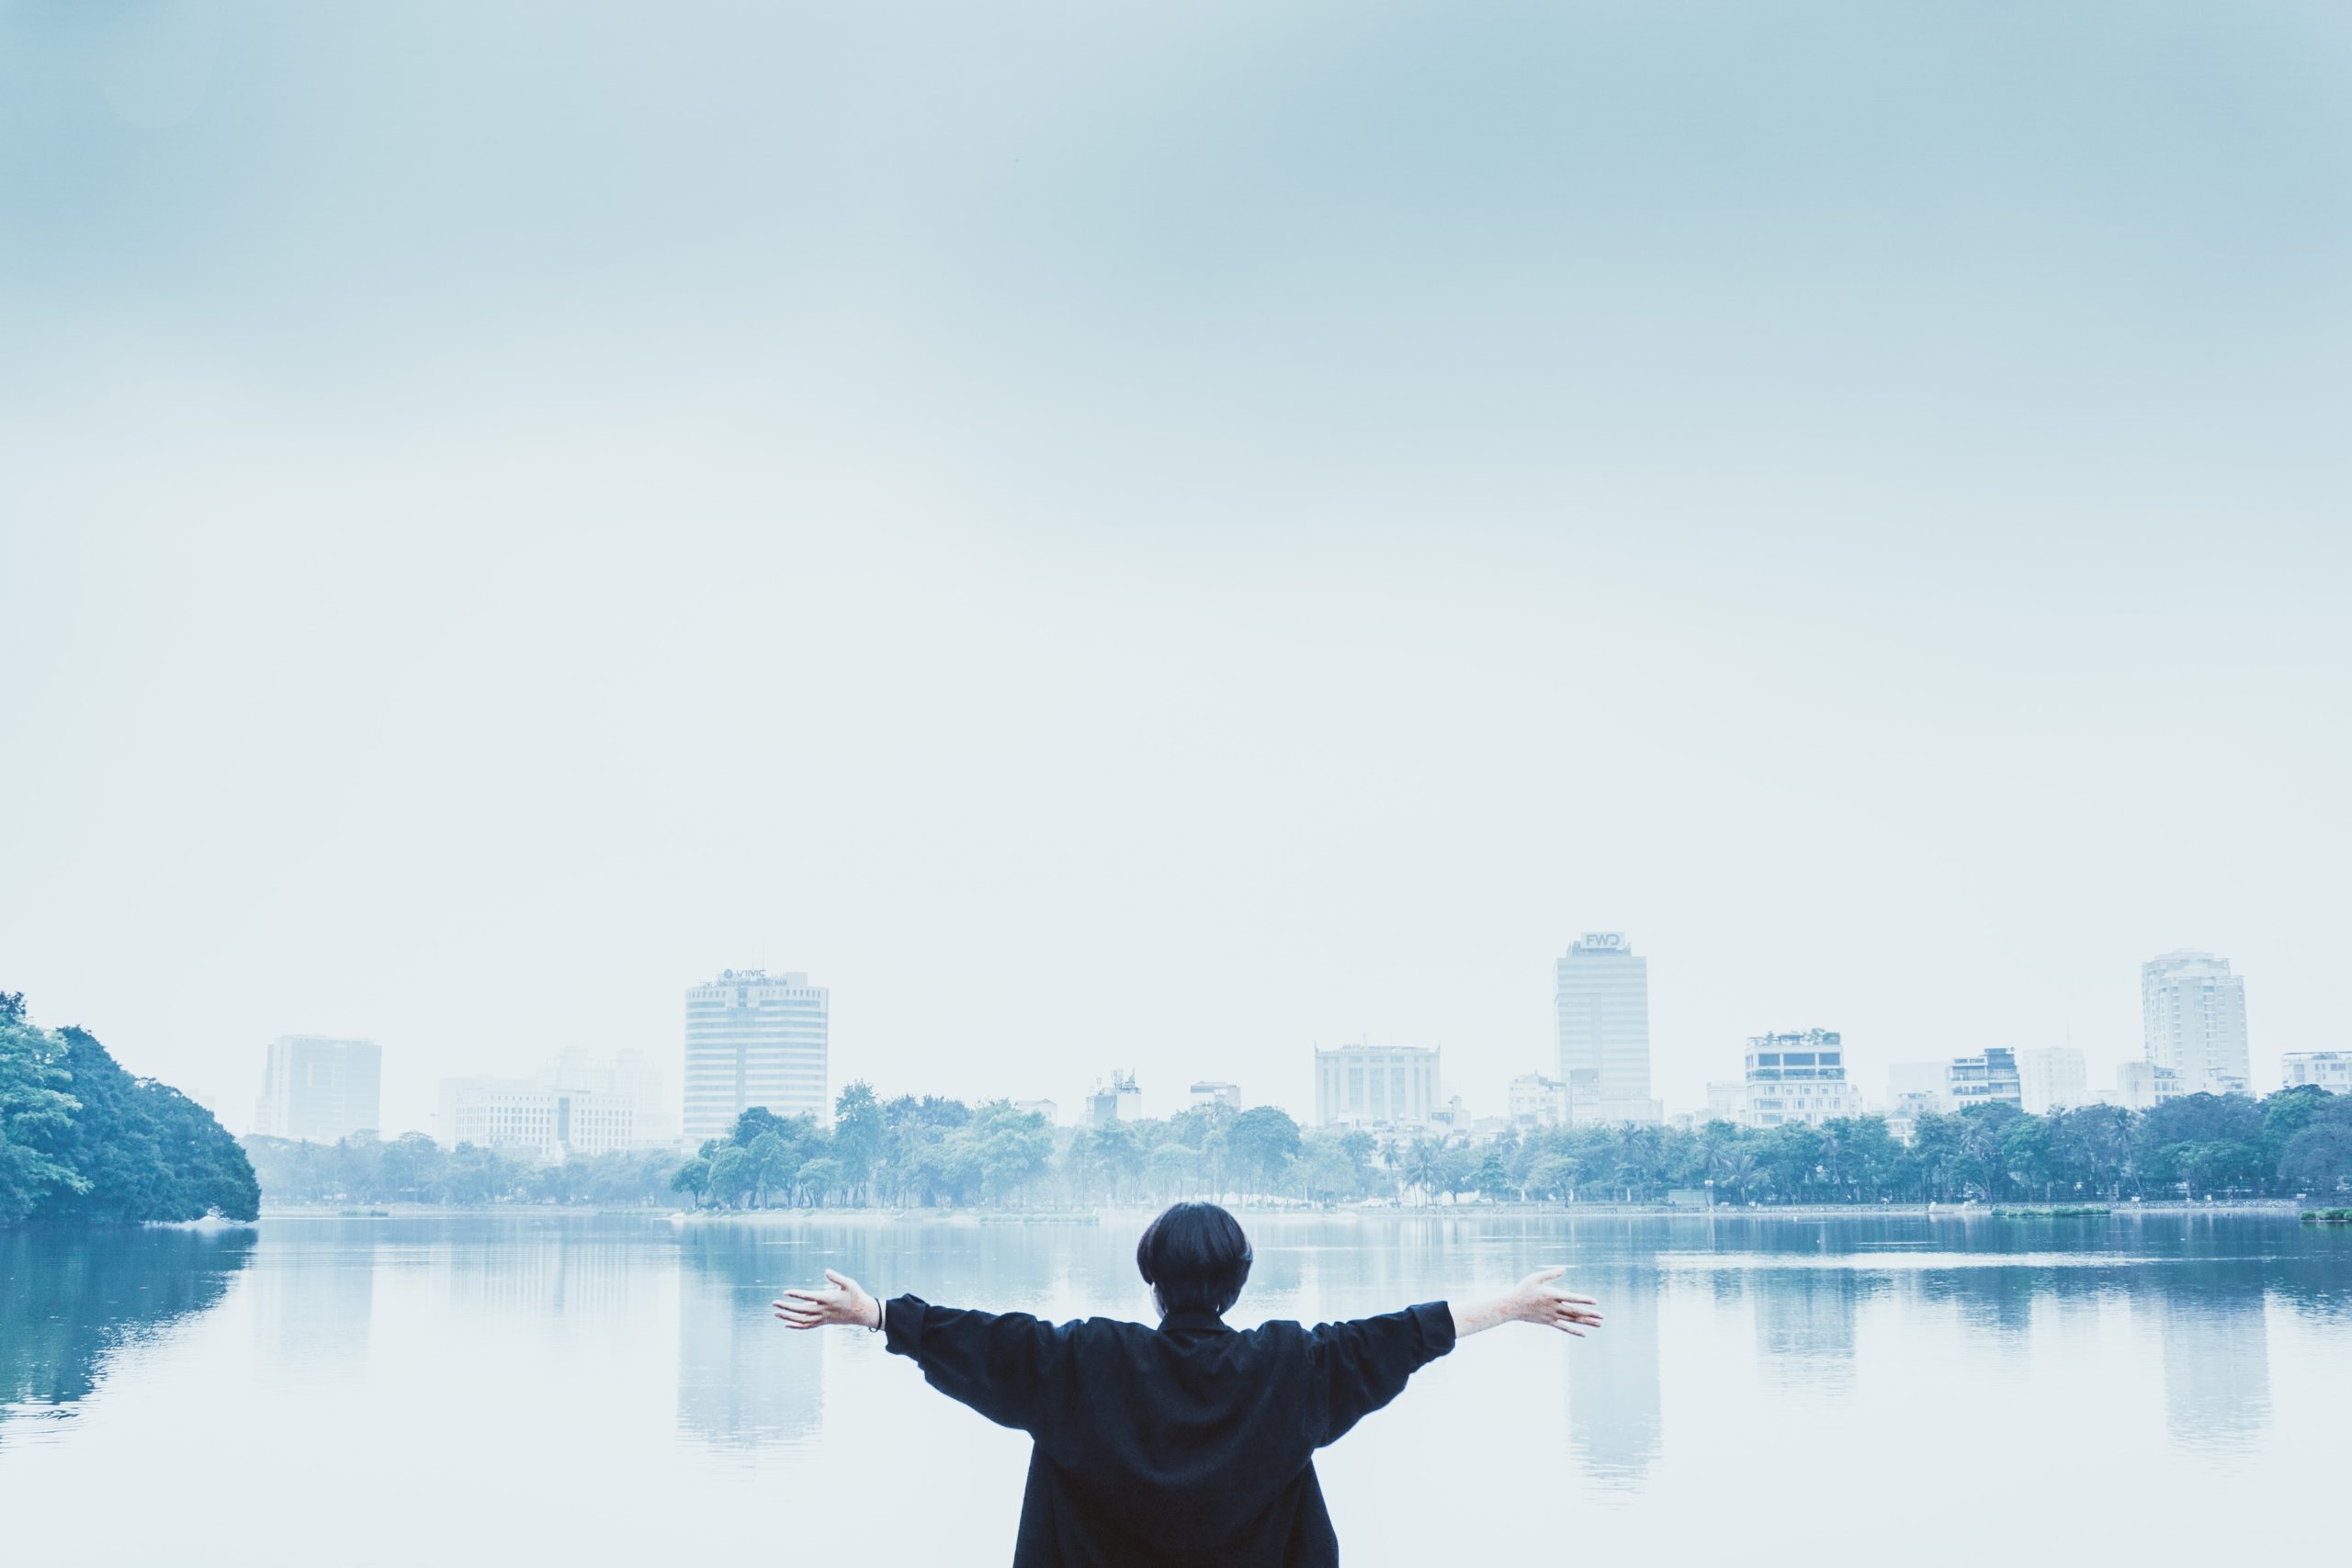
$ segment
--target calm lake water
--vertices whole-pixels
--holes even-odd
[[[818,1558],[863,1563],[1003,1563],[1012,1542],[1027,1444],[928,1391],[913,1367],[859,1332],[793,1335],[766,1315],[776,1289],[841,1266],[876,1291],[1059,1315],[1148,1313],[1131,1259],[1141,1214],[1084,1226],[849,1219],[720,1225],[554,1214],[267,1219],[256,1232],[0,1236],[0,1536],[8,1562],[29,1563],[730,1563]],[[1610,1325],[1588,1341],[1518,1327],[1468,1341],[1320,1461],[1348,1561],[1397,1565],[1510,1551],[1647,1562],[1971,1563],[1986,1559],[2179,1562],[2339,1550],[2336,1513],[2352,1449],[2352,1236],[2271,1218],[2152,1216],[2095,1221],[1245,1216],[1259,1259],[1235,1322],[1351,1315],[1493,1289],[1553,1260],[1603,1300]]]

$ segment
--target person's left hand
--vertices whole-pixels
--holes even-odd
[[[828,1269],[824,1276],[833,1288],[822,1290],[787,1289],[782,1298],[772,1303],[776,1318],[793,1328],[806,1329],[830,1325],[854,1325],[872,1329],[880,1320],[879,1304],[852,1279]]]

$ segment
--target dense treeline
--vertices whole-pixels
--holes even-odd
[[[93,1036],[79,1029],[44,1030],[31,1026],[20,993],[0,993],[0,1224],[77,1224],[194,1220],[212,1213],[242,1221],[255,1218],[260,1195],[254,1173],[240,1147],[209,1111],[170,1087],[128,1074]]]
[[[243,1141],[264,1194],[275,1205],[378,1205],[396,1202],[472,1206],[505,1202],[590,1204],[601,1207],[670,1205],[675,1201],[670,1184],[680,1156],[669,1149],[576,1157],[543,1164],[528,1155],[484,1149],[469,1144],[445,1150],[427,1134],[410,1133],[390,1142],[364,1133],[329,1145],[253,1135]]]
[[[2352,1100],[2304,1087],[2267,1097],[2191,1095],[2142,1113],[2103,1104],[2033,1116],[2002,1104],[1920,1118],[1907,1145],[1877,1116],[1753,1131],[1717,1121],[1694,1129],[1595,1125],[1535,1130],[1487,1143],[1302,1129],[1278,1108],[1198,1108],[1170,1117],[1060,1133],[1009,1105],[910,1096],[882,1102],[861,1082],[842,1091],[833,1129],[755,1109],[726,1137],[708,1142],[676,1172],[673,1184],[699,1206],[743,1208],[866,1204],[907,1207],[1159,1202],[1191,1195],[1257,1196],[1310,1201],[1467,1200],[1652,1202],[1712,1189],[1717,1201],[1756,1204],[2335,1195],[2352,1179]]]

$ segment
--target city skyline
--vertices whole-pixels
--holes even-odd
[[[2104,1100],[2143,1108],[2156,1099],[2199,1089],[2174,1068],[2155,1064],[2157,1014],[2150,1010],[2157,975],[2187,971],[2227,991],[2226,1020],[2237,1024],[2224,1046],[2245,1059],[2244,977],[2232,974],[2228,961],[2196,950],[2176,950],[2143,964],[2143,1055],[2116,1061],[2113,1088],[2091,1088],[2086,1054],[2074,1045],[2021,1048],[1991,1045],[1930,1061],[1873,1062],[1869,1077],[1853,1073],[1838,1031],[1747,1037],[1745,1088],[1738,1078],[1713,1077],[1691,1103],[1652,1102],[1604,1098],[1611,1110],[1577,1111],[1577,1121],[1731,1119],[1768,1125],[1782,1110],[1777,1100],[1764,1115],[1753,1104],[1759,1077],[1778,1094],[1780,1056],[1759,1076],[1756,1053],[1829,1044],[1838,1089],[1816,1108],[1809,1100],[1798,1120],[1868,1112],[1905,1123],[1921,1109],[1952,1111],[1990,1098],[2038,1111]],[[677,1141],[688,1145],[723,1131],[750,1104],[768,1104],[784,1114],[810,1113],[828,1123],[832,1114],[829,1089],[820,1096],[786,1082],[831,1084],[830,990],[808,986],[807,974],[752,968],[723,971],[718,979],[688,987],[687,1045],[678,1059],[681,1105],[692,1096],[697,998],[715,1013],[705,1025],[704,1077],[711,1086],[722,1055],[729,1070],[726,1112],[676,1108]],[[1317,1067],[1311,1097],[1303,1104],[1250,1090],[1250,1086],[1179,1073],[1180,1088],[1145,1092],[1132,1069],[1114,1069],[1114,1097],[1098,1074],[1087,1092],[1072,1097],[1081,1126],[1111,1117],[1163,1116],[1208,1098],[1229,1106],[1279,1104],[1303,1126],[1390,1122],[1363,1100],[1343,1116],[1331,1114],[1345,1053],[1367,1053],[1407,1064],[1418,1114],[1404,1121],[1427,1125],[1531,1120],[1526,1100],[1538,1084],[1565,1115],[1574,1104],[1567,1083],[1533,1067],[1499,1083],[1465,1085],[1449,1074],[1440,1077],[1441,1048],[1373,1043],[1368,1036],[1353,1044],[1313,1048]],[[1559,1064],[1570,1061],[1569,998],[1575,996],[1589,1080],[1597,1087],[1602,1016],[1613,1020],[1609,1034],[1623,1050],[1646,1041],[1647,962],[1633,954],[1623,932],[1585,932],[1555,964],[1554,1010]],[[601,1058],[574,1045],[561,1055],[575,1065],[572,1077],[560,1077],[551,1061],[531,1080],[481,1074],[450,1075],[440,1081],[439,1110],[425,1126],[386,1132],[425,1131],[447,1144],[452,1085],[519,1091],[530,1087],[600,1088],[610,1100],[615,1085],[579,1079],[580,1061],[635,1062],[659,1077],[661,1070],[645,1052],[629,1050]],[[797,998],[795,1019],[729,1026],[724,1010],[754,986],[765,998]],[[2324,1080],[2332,1086],[2345,1075],[2335,1053],[2282,1052],[2280,1084]],[[1047,1120],[1058,1121],[1060,1100],[1026,1085],[983,1087],[958,1097],[1053,1108]],[[1617,976],[1571,987],[1569,960],[1582,952],[1619,966]],[[374,1042],[320,1042],[311,1037],[282,1037],[271,1046],[273,1056],[291,1040],[374,1047]],[[882,1083],[882,1092],[944,1092],[933,1086]],[[766,1065],[746,1077],[747,1047],[764,1051]],[[634,1126],[663,1125],[662,1113],[638,1110]],[[552,1101],[527,1113],[553,1117]],[[2277,1085],[2243,1085],[2258,1095]],[[839,1081],[876,1078],[854,1071]],[[1646,1073],[1646,1049],[1636,1070]],[[609,1078],[610,1065],[595,1070]]]

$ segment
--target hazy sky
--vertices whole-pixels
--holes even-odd
[[[441,1074],[525,1069],[562,1045],[678,1051],[684,987],[729,964],[803,969],[833,990],[833,1082],[1061,1100],[1116,1064],[1139,1069],[1154,1110],[1204,1075],[1306,1112],[1314,1042],[1442,1044],[1448,1089],[1497,1111],[1510,1075],[1552,1065],[1551,962],[1582,929],[1622,929],[1649,959],[1658,1091],[1690,1107],[1761,1030],[1839,1028],[1869,1089],[1890,1061],[2073,1040],[2100,1082],[2138,1047],[2138,963],[2184,944],[2224,953],[2245,976],[2258,1085],[2284,1049],[2346,1047],[2352,626],[2352,10],[2339,4],[862,6],[0,4],[0,985],[245,1123],[269,1036],[319,1031],[380,1040],[390,1127],[425,1126]]]

